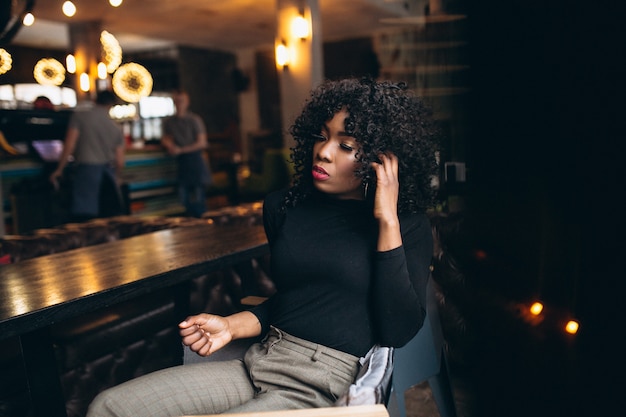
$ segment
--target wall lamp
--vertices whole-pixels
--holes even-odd
[[[88,92],[90,90],[91,84],[89,76],[87,73],[81,73],[79,77],[79,86],[80,90],[84,92]]]
[[[301,14],[293,19],[291,23],[291,33],[294,38],[298,38],[304,41],[309,36],[310,32],[310,25],[308,20]]]
[[[73,74],[76,72],[77,68],[76,64],[76,60],[73,54],[68,54],[66,57],[66,69],[68,73]]]
[[[285,40],[282,40],[281,43],[277,44],[275,51],[275,55],[276,61],[277,66],[283,69],[287,69],[290,63],[291,59],[291,54]]]

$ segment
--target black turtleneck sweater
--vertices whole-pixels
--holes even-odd
[[[284,212],[280,210],[284,190],[267,195],[264,205],[264,224],[271,251],[271,273],[277,292],[265,302],[251,310],[259,319],[264,332],[272,325],[294,336],[361,357],[376,343],[386,346],[402,346],[416,334],[424,320],[425,293],[432,253],[432,236],[429,220],[425,214],[400,215],[400,220],[403,243],[401,247],[385,252],[377,252],[378,223],[374,218],[372,205],[364,201],[335,199],[322,195],[315,195]]]

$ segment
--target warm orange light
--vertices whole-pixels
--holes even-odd
[[[9,71],[12,67],[12,59],[11,54],[4,49],[0,47],[0,75],[5,73]]]
[[[569,320],[565,326],[565,331],[570,334],[576,334],[579,328],[579,324],[578,322],[574,320]]]
[[[543,308],[543,304],[539,302],[534,302],[529,309],[530,313],[536,316],[540,314],[542,312]]]
[[[302,39],[303,40],[308,37],[310,32],[310,28],[308,20],[301,15],[299,15],[292,20],[291,27],[291,32],[293,37]]]
[[[62,8],[63,13],[68,17],[73,17],[76,12],[76,7],[72,2],[68,0],[63,3]]]
[[[102,80],[107,78],[107,73],[108,75],[106,64],[105,64],[102,62],[100,62],[97,66],[97,68],[98,78]]]
[[[34,23],[35,19],[35,18],[32,13],[29,12],[28,14],[27,12],[23,19],[23,24],[26,26],[30,26]]]
[[[81,91],[86,92],[90,91],[90,82],[89,77],[87,73],[82,73],[81,72],[79,82],[80,80],[80,87]]]
[[[53,58],[42,58],[36,64],[33,71],[33,76],[38,83],[42,85],[53,85],[58,86],[62,84],[65,79],[65,69],[60,62]]]
[[[68,73],[74,74],[76,71],[76,62],[75,58],[72,54],[68,54],[66,57],[66,69]]]
[[[284,68],[288,66],[290,62],[290,54],[288,49],[285,43],[284,42],[277,45],[275,53],[276,53],[276,62],[278,66]]]

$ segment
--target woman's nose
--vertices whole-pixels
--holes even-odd
[[[330,140],[325,142],[321,143],[318,144],[316,155],[319,160],[325,161],[327,162],[332,160],[332,153],[330,144]]]

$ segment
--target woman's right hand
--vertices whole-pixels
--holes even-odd
[[[207,356],[220,349],[230,342],[233,338],[227,319],[220,316],[204,313],[188,317],[183,322],[179,323],[180,333],[184,345],[189,346],[191,350],[202,356]]]

